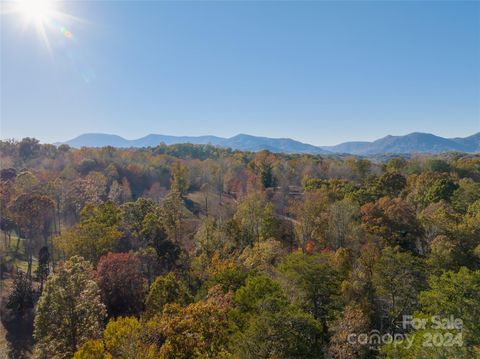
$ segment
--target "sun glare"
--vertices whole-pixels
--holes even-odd
[[[17,4],[18,8],[18,12],[22,14],[28,22],[34,22],[38,24],[42,24],[49,21],[53,15],[55,11],[54,5],[54,1],[50,0],[19,0]]]
[[[51,51],[49,36],[59,33],[69,40],[73,39],[73,35],[67,27],[66,22],[78,21],[82,20],[61,11],[62,3],[58,0],[14,0],[6,3],[0,10],[0,15],[12,15],[17,17],[22,27],[22,32],[32,28],[40,36],[50,53]]]
[[[72,33],[64,26],[62,19],[65,20],[65,18],[73,19],[74,18],[59,11],[57,7],[60,1],[52,0],[17,0],[10,3],[12,5],[7,9],[6,13],[17,15],[23,24],[25,30],[28,28],[33,27],[33,28],[41,38],[48,49],[51,52],[50,42],[48,36],[49,32],[52,35],[53,31],[58,30],[67,38],[72,39]]]

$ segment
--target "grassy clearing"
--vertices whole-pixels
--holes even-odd
[[[0,231],[0,254],[2,261],[7,268],[13,272],[20,270],[26,272],[28,268],[28,262],[26,257],[25,252],[24,240],[21,238],[17,249],[17,240],[18,239],[16,235],[12,235],[11,240],[10,247],[4,240],[4,235],[2,231]],[[38,261],[34,256],[32,264],[32,271],[34,272],[38,266]]]
[[[217,217],[224,213],[232,213],[235,206],[235,200],[231,196],[227,195],[222,195],[221,202],[218,193],[209,192],[207,195],[208,211],[209,215]],[[199,209],[201,214],[205,216],[205,195],[202,191],[198,191],[187,194],[187,198],[196,204]]]

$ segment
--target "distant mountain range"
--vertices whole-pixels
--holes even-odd
[[[318,154],[331,154],[331,152],[318,147],[287,138],[278,139],[240,134],[230,138],[225,138],[214,136],[175,136],[151,134],[141,138],[132,140],[128,140],[116,135],[104,134],[92,134],[84,134],[63,143],[67,144],[73,147],[101,147],[105,146],[122,147],[152,147],[162,143],[169,145],[182,143],[201,144],[209,144],[220,147],[231,148],[235,150],[252,151],[268,150],[272,152],[299,153]]]
[[[372,142],[346,142],[335,146],[321,147],[323,149],[336,153],[349,153],[359,155],[371,155],[391,153],[405,154],[408,153],[439,153],[452,151],[461,152],[480,152],[480,132],[468,137],[462,138],[445,138],[427,133],[419,133],[415,132],[404,136],[387,136]]]
[[[268,150],[272,152],[319,154],[343,154],[364,155],[397,154],[428,153],[438,153],[454,151],[471,153],[480,151],[480,132],[466,138],[445,138],[426,133],[413,133],[402,136],[387,136],[372,142],[347,142],[334,146],[315,146],[287,138],[271,138],[240,134],[230,138],[225,138],[214,136],[173,136],[153,134],[134,140],[128,140],[117,135],[88,133],[62,143],[75,147],[99,147],[110,146],[123,148],[134,147],[152,147],[162,143],[169,145],[182,143],[201,144],[209,144],[220,147],[231,148],[235,150],[252,151]]]

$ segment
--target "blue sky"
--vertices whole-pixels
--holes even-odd
[[[419,131],[450,137],[470,135],[480,130],[480,2],[211,2],[101,1],[91,2],[82,1],[57,4],[58,10],[78,18],[58,17],[45,23],[50,51],[34,27],[19,13],[1,15],[1,138],[33,136],[47,142],[66,140],[85,132],[106,132],[134,139],[152,133],[179,135],[199,135],[210,134],[228,137],[240,133],[274,137],[289,137],[317,145],[329,145],[349,140],[370,140],[390,134],[398,135]],[[60,30],[64,26],[73,36],[67,37]]]

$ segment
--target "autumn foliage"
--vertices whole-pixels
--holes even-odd
[[[146,282],[142,275],[142,270],[140,260],[132,253],[108,253],[107,255],[100,258],[96,270],[96,279],[102,294],[102,297],[107,307],[109,315],[114,316],[138,314],[143,308],[146,291]]]
[[[14,359],[33,355],[40,358],[186,358],[277,358],[396,358],[473,358],[479,356],[480,258],[480,156],[476,154],[453,154],[366,158],[236,151],[205,145],[160,145],[149,148],[75,148],[42,144],[29,137],[21,141],[0,141],[2,164],[0,172],[0,275],[5,282],[5,299],[0,309],[10,345],[7,354]],[[427,348],[418,339],[409,346],[383,343],[378,347],[348,340],[350,333],[401,333],[421,338],[426,332],[415,328],[401,329],[402,318],[407,315],[423,317],[452,315],[463,320],[463,346]],[[446,330],[432,330],[438,336]]]

